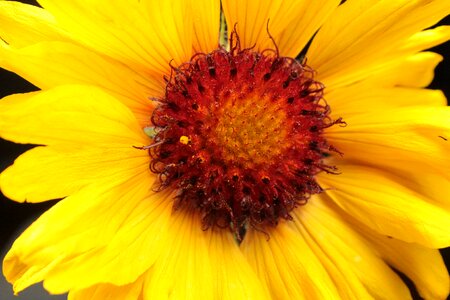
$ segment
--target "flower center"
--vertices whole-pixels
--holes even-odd
[[[296,207],[305,203],[312,194],[320,193],[322,190],[315,180],[315,175],[322,171],[333,172],[336,168],[325,165],[324,158],[336,149],[328,144],[322,134],[324,128],[343,121],[339,119],[333,122],[329,117],[329,107],[323,99],[323,85],[313,79],[313,71],[305,64],[291,58],[279,56],[277,52],[270,50],[259,52],[248,49],[241,49],[238,38],[233,33],[230,52],[220,48],[208,54],[198,53],[188,62],[173,70],[171,77],[167,79],[166,95],[157,101],[161,104],[154,110],[152,120],[156,133],[150,149],[152,171],[160,176],[158,189],[171,188],[178,190],[174,208],[192,207],[202,212],[204,229],[214,226],[231,228],[240,241],[243,228],[249,225],[259,228],[276,225],[280,218],[291,220],[290,212]]]
[[[289,144],[287,140],[288,129],[282,125],[287,123],[287,117],[285,111],[277,105],[271,101],[270,97],[259,95],[255,92],[244,96],[246,98],[236,99],[233,94],[227,99],[223,99],[223,106],[217,110],[217,123],[212,137],[216,144],[222,146],[222,156],[224,161],[229,164],[238,164],[245,168],[253,168],[263,164],[272,160],[279,156]]]

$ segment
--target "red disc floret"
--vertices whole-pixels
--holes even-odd
[[[214,226],[231,228],[240,240],[242,229],[249,225],[259,228],[276,225],[280,218],[291,220],[290,212],[296,207],[305,203],[311,195],[323,191],[314,178],[321,171],[334,172],[335,168],[324,163],[324,158],[334,151],[322,134],[324,129],[336,123],[344,123],[339,119],[334,121],[329,118],[329,107],[323,99],[323,85],[313,79],[313,71],[305,64],[291,58],[282,57],[275,51],[269,50],[258,52],[251,49],[241,49],[238,40],[233,43],[230,51],[220,48],[208,54],[197,54],[188,62],[175,69],[168,79],[164,98],[158,99],[159,103],[151,118],[157,132],[153,142],[155,146],[150,148],[151,170],[159,176],[158,189],[172,188],[179,191],[174,205],[176,209],[186,206],[195,208],[202,213],[204,229]]]

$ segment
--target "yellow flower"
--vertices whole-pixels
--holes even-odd
[[[449,0],[349,0],[342,4],[335,0],[303,1],[208,0],[74,1],[41,0],[44,9],[8,1],[0,1],[0,66],[16,73],[38,86],[42,91],[8,96],[0,101],[0,136],[15,142],[40,145],[20,156],[0,177],[1,192],[17,202],[36,202],[64,198],[36,221],[17,239],[3,262],[4,274],[18,292],[41,280],[50,293],[68,293],[71,299],[409,299],[410,291],[391,267],[409,276],[425,299],[445,299],[449,291],[449,278],[438,249],[450,246],[449,164],[450,112],[441,91],[423,89],[432,81],[434,68],[442,59],[440,55],[422,51],[450,39],[450,27],[429,28],[450,12]],[[221,6],[231,41],[219,48]]]

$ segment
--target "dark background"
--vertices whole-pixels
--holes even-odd
[[[39,216],[43,212],[51,207],[56,201],[52,201],[36,204],[19,204],[9,200],[0,193],[0,254],[2,248],[5,249],[9,247],[14,237],[28,224]],[[450,42],[432,49],[432,51],[437,52],[445,56],[446,60],[437,67],[435,79],[429,88],[443,90],[449,100],[450,98]],[[6,71],[0,68],[0,98],[10,94],[37,90],[37,88],[14,74]],[[32,146],[27,145],[19,145],[0,139],[0,172],[13,163],[14,159]],[[442,251],[448,269],[450,264],[450,247]],[[450,18],[447,18],[439,23],[442,24],[450,24]],[[36,4],[36,1],[20,1],[28,3]]]

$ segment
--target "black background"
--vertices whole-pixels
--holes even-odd
[[[56,201],[52,201],[36,204],[19,204],[9,200],[0,193],[0,249],[9,247],[13,237],[17,235],[19,231],[23,229],[24,224],[27,224],[38,217],[42,213],[53,205]],[[450,98],[450,90],[449,86],[450,80],[450,42],[432,49],[432,51],[437,52],[445,56],[446,60],[437,67],[435,79],[431,85],[430,88],[443,90],[449,100]],[[14,74],[0,68],[0,98],[13,93],[37,90],[37,88]],[[0,171],[4,170],[7,166],[12,164],[15,158],[20,154],[32,147],[27,145],[19,145],[0,139]],[[450,264],[450,247],[442,251],[448,269]],[[450,17],[440,22],[440,24],[450,24]],[[36,1],[20,1],[28,3],[36,4]]]

